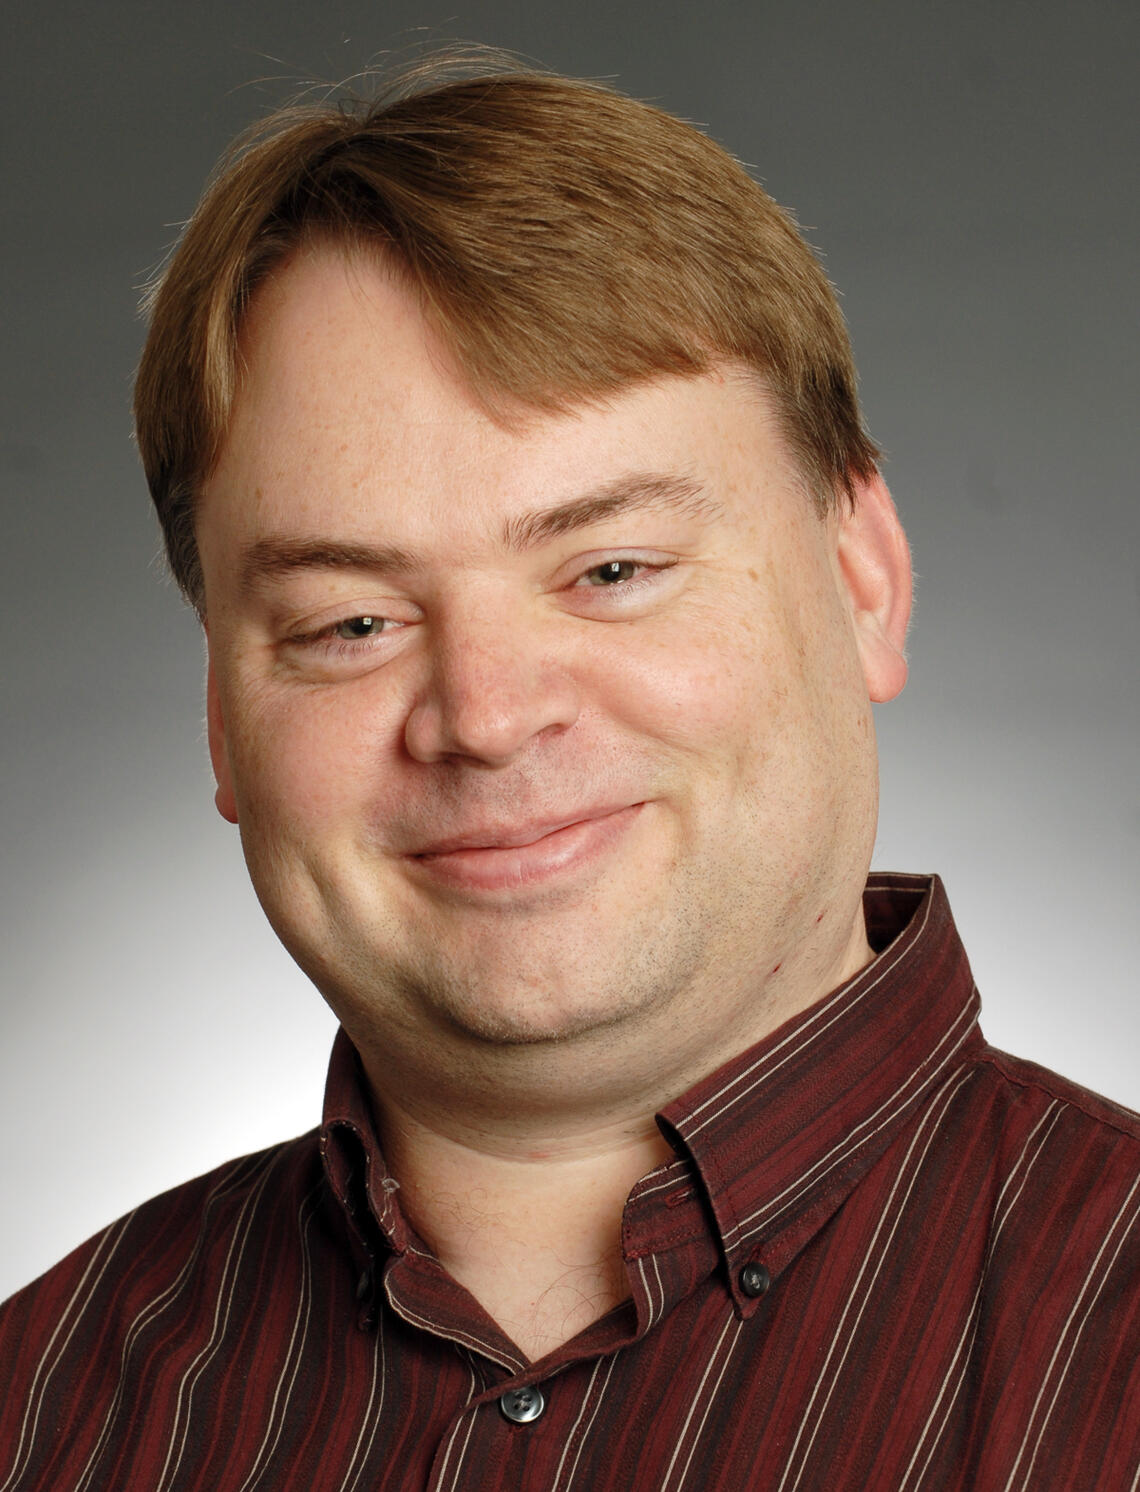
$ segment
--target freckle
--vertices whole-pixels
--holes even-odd
[[[750,567],[747,572],[751,580],[756,582],[760,579],[755,569]]]

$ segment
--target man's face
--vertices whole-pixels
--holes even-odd
[[[495,424],[468,395],[405,289],[377,264],[318,248],[300,254],[258,294],[243,337],[247,368],[223,453],[203,495],[199,515],[211,661],[211,737],[222,812],[238,821],[255,887],[277,932],[352,1032],[385,1030],[397,1047],[442,1037],[503,1047],[644,1027],[670,1031],[673,1051],[736,1051],[782,999],[842,978],[860,929],[857,903],[875,829],[875,762],[868,696],[895,692],[845,550],[841,519],[821,520],[794,477],[762,392],[741,373],[657,381],[572,413]]]

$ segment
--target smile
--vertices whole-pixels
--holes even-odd
[[[405,857],[418,871],[437,883],[466,891],[498,891],[530,886],[587,868],[620,842],[644,805],[639,803],[591,811],[585,817],[549,824],[480,832],[435,842],[426,849]]]

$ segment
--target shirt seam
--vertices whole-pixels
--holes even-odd
[[[1040,1078],[1023,1075],[1010,1070],[1006,1063],[1012,1059],[1006,1057],[996,1049],[988,1047],[974,1059],[978,1064],[985,1063],[996,1069],[1007,1082],[1022,1089],[1037,1091],[1068,1108],[1074,1110],[1093,1122],[1111,1130],[1134,1143],[1140,1144],[1140,1116],[1135,1116],[1135,1128],[1129,1128],[1120,1123],[1111,1112],[1097,1112],[1090,1106],[1077,1100],[1070,1092],[1060,1091]],[[1112,1100],[1099,1099],[1103,1104]],[[1131,1117],[1130,1111],[1124,1110]]]

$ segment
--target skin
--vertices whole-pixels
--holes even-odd
[[[764,389],[732,366],[700,379],[660,379],[572,413],[492,419],[466,387],[408,291],[383,265],[316,244],[297,254],[257,295],[242,333],[245,370],[223,451],[202,495],[197,526],[207,587],[209,733],[221,813],[239,826],[253,882],[276,932],[343,1021],[366,1065],[386,1154],[408,1213],[444,1262],[530,1356],[541,1355],[627,1294],[617,1237],[628,1188],[665,1155],[651,1115],[664,1103],[836,986],[870,959],[859,900],[874,838],[878,786],[870,704],[900,690],[910,593],[907,548],[883,484],[867,483],[854,510],[820,520],[786,454]]]

